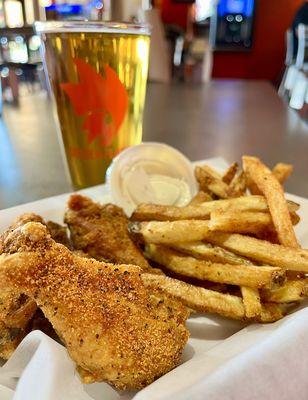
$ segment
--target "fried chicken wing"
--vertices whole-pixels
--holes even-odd
[[[39,329],[47,333],[54,338],[55,334],[50,327],[48,322],[37,308],[35,301],[24,295],[14,294],[3,289],[0,293],[0,358],[8,359],[21,341],[31,330]],[[61,243],[70,248],[72,247],[67,234],[67,228],[53,222],[45,222],[41,217],[33,213],[27,213],[18,217],[7,230],[0,235],[0,254],[5,253],[14,253],[21,250],[12,246],[8,246],[7,238],[16,228],[20,227],[29,222],[38,222],[47,226],[48,230],[52,237],[56,242]],[[22,250],[28,250],[26,242]]]
[[[71,238],[75,249],[82,250],[97,260],[115,263],[135,264],[144,269],[149,268],[149,264],[138,248],[130,238],[127,230],[128,220],[122,209],[112,204],[101,205],[84,196],[75,194],[70,197],[68,204],[68,210],[66,211],[64,220],[67,224],[71,233]]]
[[[26,335],[28,331],[28,324],[37,309],[36,303],[31,299],[24,295],[19,293],[13,293],[4,286],[0,292],[0,358],[8,359],[20,342]],[[14,230],[29,222],[35,222],[44,223],[41,217],[32,213],[27,213],[18,217],[8,229],[1,234],[0,239],[0,254],[7,253],[14,253],[19,249],[15,249],[12,247],[8,248],[6,239]]]
[[[185,308],[171,299],[162,300],[156,292],[148,292],[140,277],[141,270],[138,266],[124,265],[113,265],[78,256],[62,245],[53,241],[47,231],[46,227],[39,223],[30,222],[12,231],[5,239],[4,245],[8,251],[0,256],[0,291],[5,288],[15,296],[24,295],[34,300],[47,318],[65,345],[85,381],[106,381],[120,389],[138,389],[148,384],[177,365],[188,337],[188,332],[184,324],[188,314]]]
[[[57,243],[60,243],[64,245],[72,251],[73,247],[71,241],[68,236],[68,232],[67,227],[61,225],[52,221],[47,221],[46,225],[51,236]]]

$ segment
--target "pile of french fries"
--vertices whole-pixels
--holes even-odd
[[[129,229],[132,235],[143,244],[145,256],[165,273],[146,273],[141,276],[147,286],[157,287],[182,301],[188,307],[195,311],[215,313],[236,319],[263,322],[273,322],[283,317],[293,304],[302,301],[308,294],[308,250],[301,249],[296,237],[293,226],[298,223],[300,219],[297,213],[299,205],[285,198],[283,185],[292,171],[292,165],[278,163],[271,172],[258,158],[243,156],[243,170],[233,163],[223,175],[205,165],[196,167],[195,172],[200,191],[186,207],[165,206],[150,204],[139,205],[133,214]]]

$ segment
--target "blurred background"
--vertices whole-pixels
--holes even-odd
[[[65,174],[51,106],[48,85],[45,79],[40,52],[40,38],[34,33],[33,24],[35,20],[106,20],[148,22],[152,27],[149,74],[143,129],[143,140],[167,142],[184,152],[192,161],[220,155],[230,162],[240,159],[242,153],[255,154],[271,165],[281,161],[295,163],[295,175],[286,189],[308,197],[307,170],[308,122],[308,1],[298,0],[0,0],[0,72],[1,76],[0,111],[0,208],[68,191],[72,189]]]
[[[0,52],[2,99],[6,102],[18,105],[22,96],[47,90],[40,55],[40,38],[34,34],[33,25],[34,20],[52,20],[75,19],[133,21],[146,21],[152,24],[152,41],[149,80],[159,82],[181,81],[194,83],[205,82],[218,78],[255,79],[268,80],[276,87],[279,93],[290,106],[298,111],[303,118],[308,117],[305,105],[308,97],[305,64],[306,59],[307,35],[305,26],[307,15],[307,3],[300,0],[143,0],[0,0]],[[296,15],[301,7],[303,11],[296,22]]]

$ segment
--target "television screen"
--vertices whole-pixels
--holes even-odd
[[[246,17],[252,17],[253,15],[254,9],[254,5],[255,1],[253,0],[220,0],[218,4],[218,14],[219,16],[223,16],[227,14],[241,14],[245,16]]]
[[[46,11],[55,11],[59,14],[68,15],[81,15],[83,10],[83,9],[82,5],[78,4],[73,4],[63,3],[61,4],[53,4],[45,8]]]

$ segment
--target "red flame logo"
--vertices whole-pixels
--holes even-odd
[[[90,65],[82,59],[77,58],[73,60],[77,68],[79,79],[79,83],[64,83],[60,84],[61,87],[69,97],[76,115],[85,117],[82,127],[87,134],[88,144],[92,143],[96,138],[100,137],[102,145],[110,145],[117,134],[120,127],[126,115],[128,107],[128,95],[123,85],[119,79],[115,71],[107,65],[104,66],[104,77],[100,74]]]

